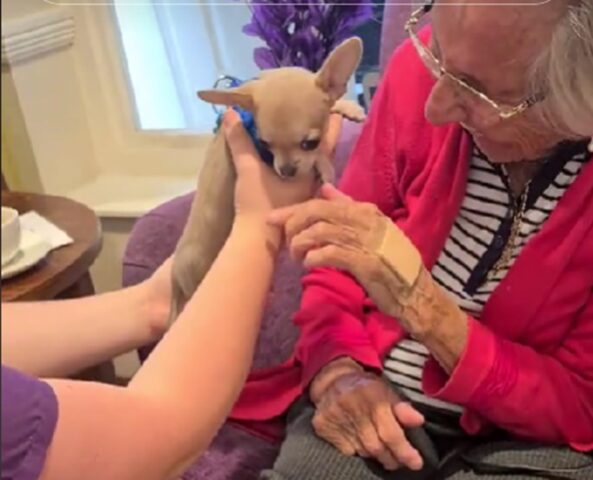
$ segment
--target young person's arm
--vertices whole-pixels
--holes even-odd
[[[165,331],[170,300],[169,274],[171,262],[167,262],[153,278],[135,286],[114,292],[77,299],[40,302],[18,302],[2,303],[1,310],[2,323],[1,354],[2,364],[36,377],[58,377],[67,376],[160,338]]]
[[[77,299],[41,302],[19,302],[1,303],[2,332],[0,351],[2,364],[36,377],[61,377],[66,376],[161,338],[167,327],[171,293],[170,280],[171,259],[149,279],[138,285],[114,292]],[[332,155],[339,136],[342,116],[332,115],[322,146],[328,155]],[[250,155],[249,145],[239,136],[235,155]],[[289,196],[293,193],[290,188],[286,192]]]
[[[206,447],[234,403],[250,367],[265,300],[272,276],[276,247],[270,247],[271,242],[278,245],[280,236],[259,223],[238,222],[224,248],[197,292],[127,388],[63,380],[49,380],[58,399],[60,411],[57,426],[44,471],[43,479],[115,479],[158,479],[173,478]]]

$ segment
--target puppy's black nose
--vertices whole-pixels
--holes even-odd
[[[279,169],[280,174],[281,176],[286,178],[290,178],[295,176],[297,172],[297,167],[293,165],[287,164],[289,165],[282,165]]]

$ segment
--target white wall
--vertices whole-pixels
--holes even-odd
[[[2,49],[3,77],[10,76],[23,122],[33,151],[43,190],[49,192],[62,192],[92,178],[97,173],[86,113],[80,99],[81,94],[72,57],[72,47],[75,27],[72,18],[62,10],[40,1],[9,0],[2,2]],[[30,187],[26,170],[20,175],[26,188]]]
[[[53,5],[43,0],[2,0],[2,19],[22,17],[26,15],[38,13],[39,11],[52,9]]]

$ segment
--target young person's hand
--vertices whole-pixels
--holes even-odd
[[[223,128],[233,159],[238,176],[236,186],[235,197],[236,215],[241,216],[259,216],[263,218],[274,209],[299,203],[311,198],[315,193],[318,186],[314,173],[309,176],[286,180],[281,179],[278,175],[265,165],[259,156],[236,111],[229,109],[223,117]],[[332,114],[329,119],[328,126],[319,148],[327,157],[332,158],[339,138],[342,122],[342,117],[336,114]]]
[[[237,179],[235,193],[235,201],[236,215],[239,218],[247,217],[261,219],[262,225],[266,223],[265,216],[275,208],[292,205],[311,198],[314,194],[318,185],[314,174],[303,176],[288,180],[282,179],[261,160],[250,137],[245,130],[236,111],[228,109],[223,118],[223,128],[237,173]]]

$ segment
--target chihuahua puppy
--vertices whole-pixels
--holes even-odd
[[[257,78],[232,89],[199,91],[198,98],[216,105],[238,106],[253,114],[259,142],[273,157],[271,162],[276,173],[287,181],[298,176],[315,175],[325,182],[333,182],[334,172],[331,160],[323,155],[318,147],[327,127],[330,113],[337,113],[356,121],[364,120],[364,110],[355,103],[343,99],[349,79],[357,68],[362,55],[362,41],[355,37],[345,41],[333,50],[317,73],[296,67],[284,67],[263,71]],[[229,235],[234,218],[234,184],[237,178],[223,131],[219,129],[207,152],[188,219],[175,251],[172,269],[172,302],[170,320],[175,320],[210,268]]]

